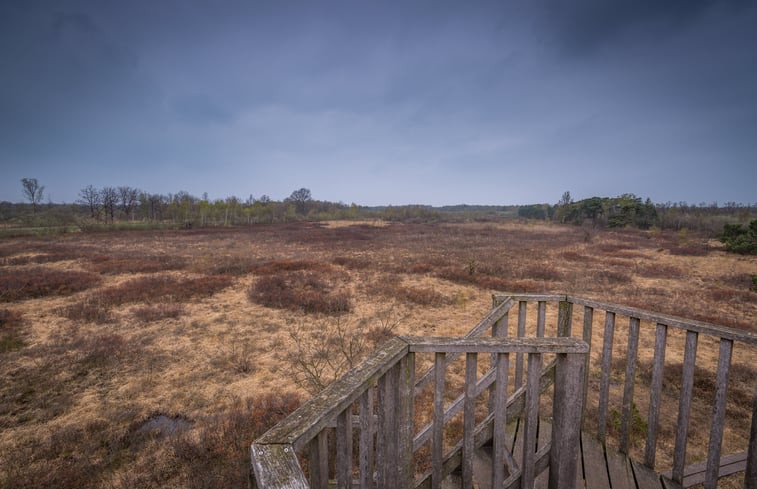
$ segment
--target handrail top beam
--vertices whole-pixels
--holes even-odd
[[[545,294],[495,293],[493,297],[495,304],[508,300],[521,301],[564,301],[625,316],[653,322],[680,329],[687,330],[729,340],[753,345],[757,344],[757,334],[750,332],[696,320],[688,319],[654,312],[633,307],[620,305],[564,294],[549,295]]]
[[[579,354],[588,353],[589,345],[581,339],[565,337],[551,338],[536,338],[494,337],[476,338],[442,337],[419,337],[403,336],[402,338],[409,346],[409,352],[430,353],[456,353],[460,352],[495,353],[574,353]]]

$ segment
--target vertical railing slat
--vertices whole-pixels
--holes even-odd
[[[705,489],[715,489],[717,485],[725,417],[729,371],[731,362],[733,343],[734,341],[722,338],[720,342],[718,365],[716,377],[716,388],[708,450],[705,479]]]
[[[687,330],[685,343],[684,362],[682,376],[681,393],[679,401],[679,407],[676,432],[672,476],[673,480],[679,484],[682,484],[684,470],[688,432],[688,425],[692,396],[696,354],[698,339],[698,332]]]
[[[379,429],[377,436],[377,461],[378,487],[396,487],[398,462],[396,418],[397,396],[397,387],[399,371],[399,363],[388,370],[379,380],[379,400],[378,407]]]
[[[465,389],[465,399],[463,416],[464,420],[462,464],[462,487],[465,489],[473,489],[473,483],[474,434],[475,428],[475,388],[477,372],[477,353],[466,352]]]
[[[576,451],[580,445],[580,425],[577,414],[582,410],[582,387],[584,362],[583,355],[577,354],[558,354],[555,375],[553,410],[552,443],[550,454],[549,483],[550,489],[575,489],[578,475],[578,459]]]
[[[540,383],[539,379],[541,371],[542,359],[542,353],[533,353],[528,356],[528,364],[526,390],[525,411],[524,440],[522,471],[522,487],[529,488],[533,486],[535,474],[535,460],[537,428],[539,409]]]
[[[521,338],[525,336],[527,305],[527,301],[520,301],[519,304],[518,314],[517,337]],[[516,353],[516,362],[514,384],[516,390],[522,386],[523,382],[523,353]]]
[[[581,426],[584,427],[584,418],[585,418],[588,394],[589,376],[591,357],[591,347],[593,323],[593,308],[585,305],[584,309],[584,313],[582,337],[589,347],[589,352],[585,357],[584,364],[584,378],[582,402],[583,407],[581,414]]]
[[[546,315],[546,301],[538,301],[537,318],[537,337],[544,337],[545,333]]]
[[[612,364],[612,351],[614,331],[615,315],[613,312],[606,311],[605,322],[602,357],[602,366],[600,384],[600,388],[598,412],[598,438],[603,444],[606,439],[606,433],[609,393],[611,362]]]
[[[506,456],[506,427],[507,421],[506,414],[507,392],[509,365],[509,354],[505,353],[499,353],[497,357],[495,392],[495,402],[493,436],[493,460],[492,487],[498,488],[501,487],[504,481],[504,467]]]
[[[661,397],[667,337],[667,326],[663,324],[657,323],[656,330],[652,376],[650,388],[650,397],[644,462],[649,468],[654,469],[656,453],[656,449],[659,426],[659,414],[661,403]]]
[[[328,437],[327,430],[323,429],[310,443],[310,451],[309,455],[310,467],[310,486],[314,489],[328,489]]]
[[[373,434],[375,430],[375,426],[373,411],[373,388],[371,385],[362,396],[360,400],[360,437],[359,441],[360,489],[374,489],[374,484],[373,471],[374,451]]]
[[[436,352],[435,357],[434,405],[433,418],[432,451],[432,489],[440,489],[443,477],[443,445],[444,411],[445,379],[445,353],[441,352]]]
[[[629,320],[629,326],[628,341],[626,359],[626,370],[622,408],[621,429],[620,452],[624,454],[628,453],[630,437],[629,428],[632,415],[634,384],[635,386],[635,375],[637,359],[640,322],[638,318],[631,317]]]
[[[398,382],[398,411],[397,415],[398,455],[398,487],[409,488],[413,487],[414,469],[413,444],[414,428],[413,422],[415,365],[415,353],[409,353],[401,359]]]
[[[336,471],[337,485],[338,489],[351,489],[352,485],[352,410],[350,406],[337,416],[337,429],[336,434],[337,442],[336,465]]]
[[[492,328],[492,337],[502,338],[508,336],[508,313],[505,313],[503,317],[494,324]],[[496,385],[492,385],[489,390],[489,412],[491,413],[495,411]],[[491,356],[490,365],[492,369],[497,368],[497,354],[493,353]]]
[[[744,485],[745,489],[757,489],[757,387],[756,385],[753,401],[753,408],[750,435],[747,458],[747,465],[745,474]]]

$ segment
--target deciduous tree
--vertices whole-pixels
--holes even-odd
[[[42,201],[43,198],[44,186],[40,185],[36,178],[22,178],[21,181],[23,190],[25,197],[29,200],[32,205],[34,214],[37,209],[37,204]]]

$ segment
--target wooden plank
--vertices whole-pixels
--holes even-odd
[[[524,301],[531,302],[542,301],[551,302],[566,301],[566,294],[535,294],[509,293],[503,292],[501,293],[495,293],[492,295],[494,304],[497,304],[509,299],[516,301]]]
[[[682,484],[685,462],[686,448],[688,436],[688,425],[692,394],[693,390],[693,383],[698,337],[698,333],[694,331],[687,331],[685,343],[683,371],[676,432],[672,476],[673,481],[679,484]]]
[[[609,391],[612,356],[612,351],[614,330],[615,314],[612,312],[606,311],[605,322],[602,357],[602,366],[600,384],[600,389],[598,411],[598,438],[604,444],[606,437],[607,418],[609,397]]]
[[[516,302],[511,299],[507,299],[497,305],[475,326],[463,338],[474,338],[481,337],[487,331],[509,311]],[[416,382],[416,395],[420,393],[434,378],[433,366],[427,372],[420,376]],[[460,352],[447,356],[447,364],[451,363],[460,356]]]
[[[505,467],[506,459],[508,454],[506,444],[507,408],[507,391],[509,367],[509,354],[505,353],[497,354],[496,377],[494,397],[493,455],[492,487],[497,488],[502,487],[505,476]]]
[[[705,489],[715,489],[717,484],[724,427],[726,410],[727,392],[729,372],[733,345],[733,340],[721,339],[720,343],[718,365],[716,377],[716,389],[708,448],[708,452],[706,476],[704,485]]]
[[[656,330],[652,377],[650,387],[650,397],[644,461],[645,465],[653,469],[655,465],[656,449],[659,426],[659,413],[662,400],[661,397],[666,349],[667,331],[667,326],[663,324],[657,323]]]
[[[338,489],[351,489],[352,483],[352,431],[351,408],[349,408],[337,416],[337,425],[336,436],[337,440],[336,459],[336,477]]]
[[[309,458],[310,466],[310,486],[314,489],[328,489],[328,438],[327,431],[324,429],[311,441]]]
[[[537,337],[544,337],[545,333],[546,315],[546,301],[539,301],[537,311]]]
[[[632,317],[636,317],[642,320],[659,323],[688,331],[693,331],[718,337],[753,345],[757,344],[757,334],[747,331],[730,328],[709,323],[656,313],[636,308],[601,302],[573,296],[568,296],[567,300],[573,303],[592,307],[624,316]]]
[[[503,317],[492,326],[492,337],[497,338],[508,337],[508,312]],[[496,385],[493,384],[490,388],[489,397],[489,411],[491,412],[495,411]],[[497,367],[498,357],[499,353],[491,353],[490,366],[494,371]]]
[[[398,411],[397,415],[398,457],[398,487],[411,487],[414,479],[413,439],[414,435],[414,393],[415,357],[414,353],[409,353],[400,361],[398,380]]]
[[[522,339],[525,335],[527,307],[527,301],[520,301],[518,307],[517,337]],[[514,381],[514,388],[517,389],[521,387],[523,383],[523,354],[519,352],[516,356],[516,363]]]
[[[257,484],[261,488],[292,489],[308,489],[309,485],[299,464],[294,448],[288,444],[270,444],[260,445],[254,442],[251,447],[251,461]]]
[[[746,489],[757,489],[757,386],[756,384],[754,399],[749,443],[748,448],[747,466],[746,468],[744,485]]]
[[[612,489],[636,489],[633,472],[628,457],[613,450],[606,450],[606,459],[609,478]]]
[[[747,451],[727,455],[720,458],[718,474],[720,478],[736,473],[744,471],[746,467]],[[707,466],[707,461],[703,461],[687,466],[684,470],[684,474],[682,486],[686,488],[699,484],[703,484],[706,480]],[[670,479],[671,471],[666,471],[661,475]]]
[[[584,308],[584,313],[582,337],[589,347],[589,351],[585,358],[584,373],[583,396],[583,405],[584,407],[581,413],[581,427],[584,428],[584,419],[588,409],[588,394],[591,354],[592,335],[593,323],[593,308],[586,306]]]
[[[474,445],[475,417],[475,389],[477,369],[477,353],[469,351],[466,355],[465,396],[465,404],[463,417],[464,421],[463,446],[462,457],[462,484],[464,489],[473,489],[473,463],[475,446]]]
[[[624,454],[628,453],[629,444],[630,438],[629,429],[632,412],[633,398],[633,394],[635,382],[635,375],[637,360],[640,319],[632,317],[629,320],[629,329],[626,359],[626,370],[622,405],[621,426],[620,452]]]
[[[609,488],[610,484],[606,464],[604,451],[601,443],[589,435],[584,434],[581,438],[581,446],[583,457],[584,473],[587,489],[592,489]]]
[[[373,389],[371,386],[360,399],[360,423],[359,454],[360,476],[360,489],[374,489],[374,484],[373,472],[374,450],[373,435],[375,431],[375,418],[373,413],[374,405]]]
[[[523,461],[521,465],[522,469],[522,483],[524,487],[532,487],[535,479],[535,469],[534,462],[535,460],[538,417],[539,413],[539,375],[541,370],[542,358],[541,353],[529,354],[528,361],[526,388],[526,397],[524,435],[524,448]]]
[[[651,469],[638,463],[633,460],[630,460],[631,466],[633,470],[638,489],[662,489],[662,483],[659,476]]]
[[[439,352],[452,353],[467,352],[487,353],[588,353],[589,349],[587,344],[583,340],[576,338],[538,338],[534,337],[514,338],[510,337],[504,338],[489,338],[423,337],[402,336],[402,340],[408,344],[408,352],[423,353],[434,353]]]
[[[443,453],[444,404],[445,384],[445,353],[441,352],[435,354],[435,371],[433,424],[432,449],[432,489],[441,489],[443,477],[442,473]]]
[[[382,375],[394,365],[407,353],[407,343],[397,337],[390,340],[381,348],[369,356],[363,363],[334,382],[256,440],[257,444],[292,444],[296,451],[300,451],[332,420],[354,402]]]
[[[571,489],[575,486],[578,468],[575,455],[581,444],[580,421],[582,406],[582,389],[584,361],[583,356],[578,354],[558,354],[556,367],[553,406],[553,420],[551,441],[549,486],[553,488],[560,488]]]
[[[557,334],[558,337],[569,337],[572,333],[571,329],[572,321],[572,303],[565,301],[561,301],[559,304]]]

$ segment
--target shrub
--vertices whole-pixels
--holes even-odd
[[[334,291],[334,286],[315,273],[300,271],[296,271],[273,276],[265,276],[258,279],[249,291],[248,295],[250,300],[263,306],[281,309],[300,310],[309,313],[338,314],[347,312],[351,309],[350,296],[345,292]]]
[[[105,274],[149,273],[171,270],[176,270],[183,269],[186,264],[182,258],[167,255],[163,256],[112,257],[105,255],[101,255],[94,258],[90,268],[94,272]]]
[[[101,324],[111,322],[113,317],[109,309],[109,305],[104,303],[100,294],[96,294],[85,298],[69,306],[64,307],[58,310],[59,314],[73,321],[93,322]]]
[[[20,349],[25,345],[20,333],[20,327],[23,321],[23,316],[19,311],[15,311],[8,309],[0,309],[0,353],[3,353]]]
[[[108,288],[98,293],[103,304],[110,306],[116,306],[128,303],[140,303],[153,304],[169,300],[179,302],[196,297],[209,296],[231,285],[233,280],[228,276],[210,275],[194,278],[182,278],[166,275],[159,275],[136,278],[114,287]]]
[[[100,283],[101,279],[98,275],[86,272],[57,270],[43,267],[34,267],[21,269],[0,269],[0,302],[6,302],[55,295],[66,295],[87,289]]]
[[[159,321],[165,319],[176,319],[182,315],[185,309],[182,304],[165,303],[161,304],[149,305],[146,306],[138,307],[132,310],[134,317],[140,321],[146,323]]]
[[[258,265],[251,258],[240,256],[223,256],[201,261],[192,267],[202,273],[216,275],[230,275],[239,276],[248,274],[254,271]]]
[[[738,224],[725,224],[723,232],[720,239],[725,245],[727,250],[733,252],[743,254],[757,254],[757,219],[751,221],[748,227],[744,227]]]

